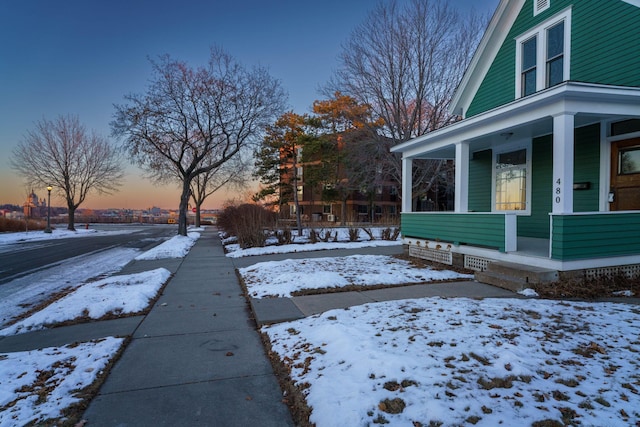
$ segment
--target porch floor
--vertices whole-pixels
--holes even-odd
[[[525,237],[518,237],[517,246],[517,250],[514,254],[549,258],[549,248],[550,240],[548,239]]]

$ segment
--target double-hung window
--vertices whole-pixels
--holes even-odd
[[[546,77],[546,87],[550,87],[558,84],[564,81],[564,34],[565,28],[564,21],[561,22],[546,30],[547,34]]]
[[[546,88],[554,86],[570,78],[570,50],[571,8],[544,22],[516,39],[516,98],[527,96]]]

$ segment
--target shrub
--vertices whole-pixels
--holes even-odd
[[[275,214],[258,205],[252,204],[244,204],[237,206],[227,206],[218,218],[218,226],[225,232],[236,237],[241,248],[265,246],[267,236],[265,230],[273,228],[275,224]]]
[[[285,228],[282,230],[280,230],[275,233],[279,245],[283,245],[292,243],[293,239],[292,233],[290,229],[289,228]]]
[[[349,236],[349,240],[350,242],[354,242],[358,240],[359,238],[359,229],[357,228],[349,228],[348,231]]]
[[[320,239],[324,242],[328,242],[331,240],[332,236],[332,234],[330,230],[327,230],[322,233],[321,232]],[[337,241],[337,231],[335,236],[334,241]]]
[[[369,240],[375,240],[375,237],[373,231],[369,228],[362,228],[363,231],[369,236]]]
[[[319,233],[314,229],[310,229],[309,232],[309,239],[310,243],[317,243],[319,240]]]
[[[398,237],[400,233],[400,229],[398,228],[394,228],[393,230],[390,228],[386,228],[382,230],[381,235],[381,239],[386,240],[395,241]]]

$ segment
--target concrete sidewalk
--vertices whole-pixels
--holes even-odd
[[[272,426],[293,425],[288,408],[282,403],[282,394],[239,286],[231,260],[224,256],[222,245],[216,234],[208,231],[203,233],[182,263],[149,314],[141,321],[133,333],[131,341],[84,415],[88,426],[245,426],[249,425]]]

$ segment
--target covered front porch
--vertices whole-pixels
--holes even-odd
[[[640,201],[640,192],[623,193],[615,188],[617,142],[640,140],[640,89],[567,82],[407,142],[393,149],[403,154],[402,234],[411,253],[449,260],[477,269],[494,260],[520,263],[562,271],[580,270],[640,264],[640,207],[635,207],[634,196]],[[413,160],[426,158],[455,160],[455,208],[453,212],[412,212],[412,177]]]

